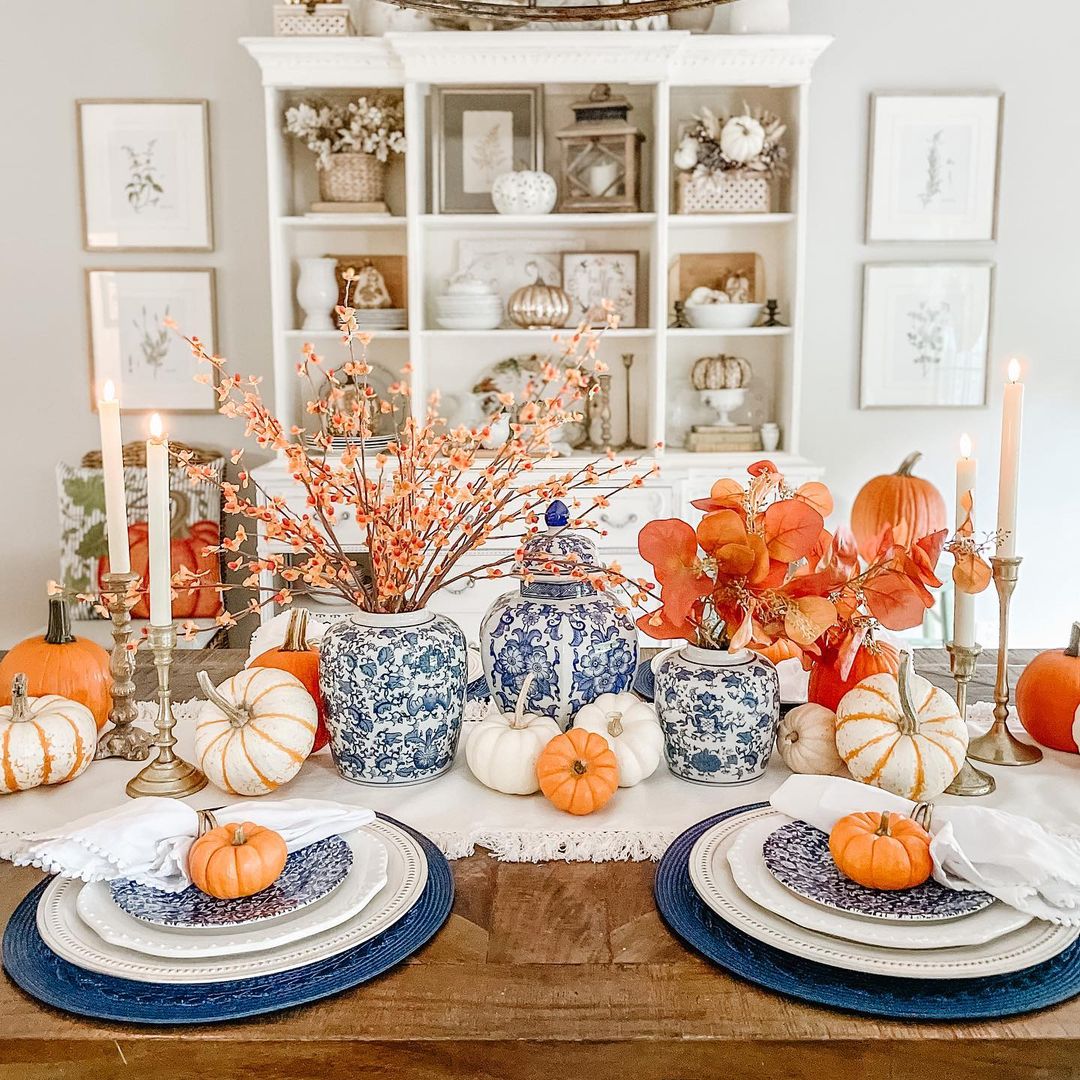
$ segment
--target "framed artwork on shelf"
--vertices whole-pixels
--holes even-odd
[[[879,93],[872,96],[866,241],[990,241],[996,238],[996,227],[1003,98],[1001,93],[909,93]]]
[[[589,318],[594,326],[606,325],[607,312],[606,303],[619,319],[619,327],[632,328],[637,326],[638,289],[637,284],[638,251],[624,251],[620,252],[564,252],[562,256],[562,287],[570,297],[572,306],[571,325]]]
[[[77,101],[81,207],[84,248],[89,251],[209,251],[213,249],[208,102],[204,100],[101,99]]]
[[[860,408],[985,406],[993,285],[993,263],[871,264],[865,266],[860,387]]]
[[[496,213],[490,193],[494,179],[501,174],[515,169],[538,170],[543,168],[542,107],[542,89],[538,87],[437,87],[432,90],[432,192],[433,212],[440,214],[465,213]]]
[[[114,382],[125,411],[217,412],[217,394],[212,384],[194,381],[199,370],[183,337],[164,323],[168,318],[185,332],[198,335],[210,353],[217,349],[215,280],[214,269],[124,269],[91,269],[86,271],[87,305],[89,326],[91,402],[96,401],[98,388],[108,378]]]

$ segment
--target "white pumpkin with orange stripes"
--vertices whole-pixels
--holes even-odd
[[[243,670],[215,689],[205,671],[198,674],[199,683],[208,700],[202,705],[196,722],[195,741],[199,767],[216,786],[233,795],[263,795],[292,780],[313,749],[318,717],[316,702],[298,678],[282,670],[255,667]]]
[[[27,679],[25,674],[16,674],[12,684],[12,703],[0,708],[0,793],[11,793],[44,785],[64,783],[80,775],[94,758],[97,740],[97,725],[93,715],[86,706],[58,695],[26,696]]]
[[[918,802],[934,798],[948,787],[964,763],[969,733],[952,697],[912,671],[910,653],[902,656],[898,675],[875,674],[861,681],[841,699],[837,712],[836,737],[837,750],[854,778]]]

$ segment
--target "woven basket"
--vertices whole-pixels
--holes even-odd
[[[320,198],[327,202],[342,202],[375,203],[384,201],[386,164],[371,154],[346,152],[331,155],[329,168],[319,171]]]
[[[769,179],[758,174],[734,172],[726,172],[708,176],[693,176],[687,173],[680,174],[677,179],[677,213],[768,213],[771,208],[771,184]]]
[[[348,7],[341,3],[295,4],[276,4],[274,11],[274,36],[344,36],[353,34],[353,27]]]

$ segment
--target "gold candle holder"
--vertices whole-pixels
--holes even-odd
[[[1017,739],[1007,728],[1010,697],[1008,669],[1008,637],[1009,607],[1018,577],[1019,568],[1022,558],[1017,556],[1004,557],[994,556],[991,560],[993,579],[999,600],[999,637],[993,714],[994,719],[988,731],[970,742],[968,753],[969,758],[990,764],[1015,766],[1034,764],[1044,757],[1040,749]]]
[[[206,777],[194,766],[178,757],[173,750],[176,741],[173,731],[176,722],[171,703],[170,671],[177,635],[175,625],[163,627],[150,626],[149,641],[158,678],[159,711],[156,722],[157,732],[156,740],[157,756],[127,784],[126,791],[130,797],[156,796],[182,798],[200,791],[208,782]]]
[[[951,642],[945,645],[950,657],[950,668],[956,683],[956,703],[961,716],[967,722],[967,693],[968,683],[975,673],[977,660],[982,648],[977,643],[969,647]],[[946,794],[968,797],[976,797],[992,793],[996,788],[996,782],[993,777],[976,768],[966,757],[960,771],[946,790]]]
[[[135,725],[137,712],[134,698],[135,688],[133,679],[136,668],[137,651],[128,648],[131,638],[131,611],[138,599],[131,586],[138,580],[138,575],[131,573],[109,573],[104,575],[102,594],[112,622],[113,647],[110,655],[111,690],[113,703],[108,716],[113,726],[101,735],[95,754],[96,759],[117,758],[134,761],[147,759],[154,740],[150,732]]]

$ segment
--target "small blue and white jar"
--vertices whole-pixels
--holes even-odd
[[[655,702],[665,739],[665,751],[670,770],[681,778],[699,783],[736,784],[753,781],[764,774],[772,751],[779,720],[780,691],[777,670],[769,660],[747,649],[732,652],[688,645],[661,655],[655,666]]]
[[[370,785],[406,785],[430,781],[450,769],[462,729],[467,683],[467,647],[464,633],[453,619],[424,610],[395,614],[357,612],[331,625],[320,643],[320,680],[333,759],[344,779]]]

